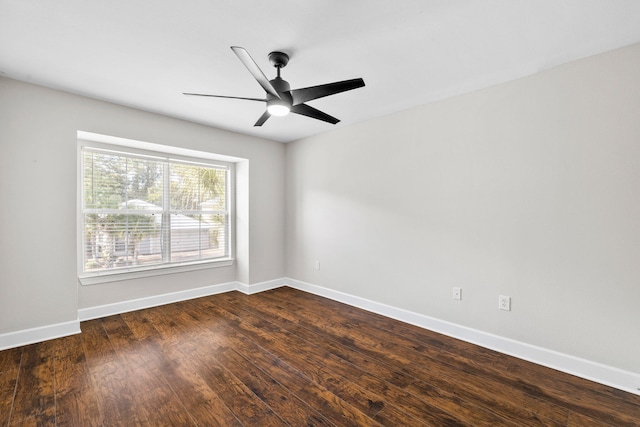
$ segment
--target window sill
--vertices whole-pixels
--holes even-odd
[[[226,267],[233,265],[235,260],[231,258],[230,259],[175,265],[168,265],[159,267],[135,269],[136,270],[124,270],[109,272],[104,272],[95,274],[81,275],[78,278],[81,285],[85,286],[111,282],[164,275],[199,270]]]

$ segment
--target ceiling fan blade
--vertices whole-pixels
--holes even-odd
[[[262,126],[267,120],[271,116],[269,112],[267,111],[266,110],[263,114],[254,125],[254,127]]]
[[[297,105],[312,100],[339,93],[351,90],[365,86],[364,80],[362,78],[353,79],[337,82],[299,89],[291,90],[290,92],[293,99],[293,105]]]
[[[183,95],[195,96],[210,97],[222,98],[233,99],[249,100],[254,101],[260,101],[265,102],[268,100],[264,99],[257,98],[239,97],[230,96],[214,95],[209,94],[189,93],[183,93]]]
[[[280,97],[278,93],[275,89],[271,84],[269,80],[244,48],[235,46],[230,47],[245,66],[266,92],[274,96],[279,99]]]
[[[291,112],[309,117],[330,123],[335,124],[339,122],[340,120],[325,113],[308,105],[304,104],[299,104],[291,107]]]

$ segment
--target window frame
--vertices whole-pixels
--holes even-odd
[[[235,162],[233,157],[218,155],[211,153],[119,138],[78,131],[77,160],[77,273],[80,284],[87,285],[163,275],[197,270],[232,266],[235,261]],[[91,150],[107,151],[133,157],[143,157],[151,159],[181,163],[207,165],[226,168],[227,172],[227,223],[228,235],[227,239],[228,253],[227,257],[148,265],[127,267],[114,270],[91,272],[84,272],[84,245],[83,238],[84,206],[83,155],[85,147]]]

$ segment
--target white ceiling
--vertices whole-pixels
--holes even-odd
[[[579,58],[640,42],[640,0],[327,0],[317,1],[163,0],[0,0],[0,75],[255,136],[287,142],[531,74]],[[272,117],[261,129],[252,126],[265,109],[261,102],[183,96],[182,91],[249,97],[264,97],[264,92],[229,47],[233,45],[245,47],[269,79],[276,75],[266,56],[273,50],[287,51],[292,59],[282,73],[293,89],[360,77],[364,78],[366,87],[309,102],[313,106],[342,120],[336,126],[302,116]]]

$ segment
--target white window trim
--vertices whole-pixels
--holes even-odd
[[[225,258],[208,261],[198,261],[182,264],[172,264],[156,266],[152,268],[142,268],[134,270],[123,269],[116,272],[108,272],[94,273],[91,275],[85,275],[81,274],[77,277],[82,285],[92,285],[111,282],[141,278],[192,271],[232,266],[235,262],[235,258]]]
[[[78,280],[81,285],[90,285],[162,275],[232,266],[235,262],[235,163],[242,160],[238,158],[193,150],[96,134],[78,130],[77,161],[77,261]],[[229,192],[228,196],[229,210],[229,256],[224,258],[218,258],[211,260],[201,260],[160,265],[125,268],[114,271],[107,271],[87,273],[83,273],[82,234],[83,201],[82,196],[82,151],[83,147],[121,152],[125,154],[141,155],[196,163],[227,166],[229,170]]]

